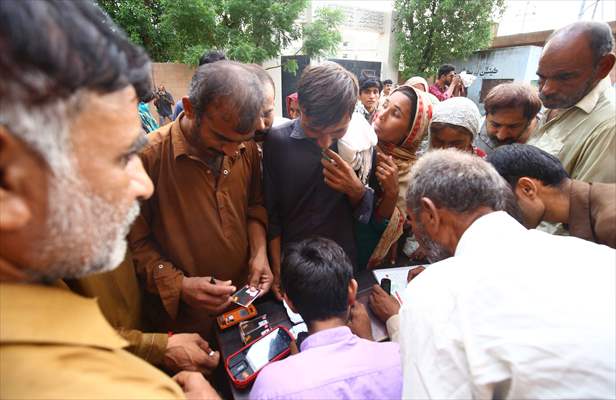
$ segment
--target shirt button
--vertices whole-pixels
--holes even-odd
[[[163,269],[165,267],[161,264],[159,264],[158,267],[159,269]]]
[[[225,169],[223,172],[224,175],[228,175],[229,173],[229,171]]]

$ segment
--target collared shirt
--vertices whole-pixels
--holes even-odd
[[[83,298],[63,289],[29,284],[0,284],[0,399],[67,399],[71,398],[94,399],[180,399],[184,397],[179,386],[159,370],[122,349],[127,343],[121,339],[101,314],[95,300]]]
[[[324,182],[321,150],[315,141],[306,137],[298,119],[271,129],[264,143],[263,150],[263,164],[265,196],[269,220],[268,237],[273,238],[280,236],[282,248],[286,245],[313,236],[321,236],[334,240],[343,248],[355,265],[357,259],[355,239],[353,229],[355,219],[367,224],[372,213],[374,191],[368,186],[360,203],[354,209],[346,195],[331,188]],[[337,150],[336,143],[331,148]]]
[[[250,394],[250,399],[400,399],[402,383],[399,348],[397,343],[380,343],[362,339],[354,335],[347,326],[320,331],[309,336],[301,343],[301,352],[267,366],[259,374]]]
[[[606,77],[593,88],[585,97],[572,107],[563,111],[547,123],[548,112],[544,115],[538,128],[527,142],[559,158],[565,169],[571,178],[588,182],[616,183],[616,106],[609,94],[609,77]]]
[[[568,229],[570,234],[577,237],[616,248],[616,184],[589,183],[573,180],[571,184],[570,199],[570,208]]]
[[[67,287],[74,292],[85,297],[96,298],[101,311],[107,320],[130,345],[125,349],[154,365],[161,365],[164,359],[164,355],[168,342],[168,333],[144,333],[142,310],[142,293],[137,280],[133,263],[129,256],[115,269],[111,271],[87,276],[79,279],[64,280]]]
[[[400,339],[404,378],[403,398],[465,399],[612,398],[616,396],[616,250],[573,237],[554,236],[537,230],[527,230],[505,212],[493,212],[476,219],[460,238],[453,257],[431,265],[408,284],[403,296]]]
[[[204,313],[180,302],[181,283],[184,276],[191,277],[211,276],[221,280],[232,280],[234,285],[241,287],[248,277],[249,245],[247,223],[250,218],[266,225],[267,217],[262,198],[260,160],[256,144],[252,141],[244,143],[233,157],[224,156],[219,177],[215,176],[201,159],[191,153],[180,127],[183,114],[177,120],[148,135],[149,144],[140,155],[146,171],[154,183],[155,189],[153,196],[142,204],[141,213],[135,222],[128,237],[136,270],[148,292],[152,294],[145,298],[146,312],[156,329],[196,332],[208,336],[212,320]]]
[[[355,113],[357,113],[361,115],[365,118],[367,122],[371,124],[375,114],[379,108],[377,103],[377,107],[371,112],[368,111],[360,100],[358,100],[355,107],[354,112]]]
[[[443,101],[448,99],[452,96],[446,93],[449,87],[447,85],[442,91],[439,86],[435,84],[431,84],[429,88],[429,93],[435,96],[439,101]]]

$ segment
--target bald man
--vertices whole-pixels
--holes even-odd
[[[601,22],[576,22],[553,33],[543,50],[537,72],[539,79],[540,98],[548,111],[542,119],[538,130],[527,142],[559,158],[568,174],[574,179],[590,182],[616,183],[616,131],[615,106],[609,95],[610,81],[608,75],[615,62],[613,35],[608,24]]]

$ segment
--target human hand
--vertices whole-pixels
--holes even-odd
[[[322,158],[321,163],[324,167],[323,172],[326,184],[333,189],[347,195],[352,204],[357,204],[363,196],[366,189],[350,165],[345,161],[336,153],[330,149],[326,149],[324,154],[331,158],[331,161]]]
[[[203,376],[201,373],[197,372],[182,371],[174,376],[173,379],[182,389],[185,395],[188,400],[220,400],[221,398],[210,384]]]
[[[370,340],[373,340],[370,319],[367,312],[366,308],[360,302],[355,302],[351,307],[348,324],[349,327],[353,333],[362,338]]]
[[[275,275],[274,274],[273,282],[271,288],[275,296],[278,301],[283,301],[283,293],[281,288],[280,279],[280,275],[279,274]]]
[[[392,296],[388,294],[380,286],[375,284],[372,288],[371,294],[369,300],[369,304],[370,308],[373,312],[382,322],[386,322],[391,316],[398,314],[400,307],[399,302]]]
[[[407,282],[411,282],[415,277],[425,270],[425,267],[421,266],[420,266],[409,270],[409,271],[407,275]]]
[[[377,157],[378,162],[375,174],[382,189],[386,196],[397,198],[399,190],[398,177],[398,168],[391,156],[378,152]]]
[[[231,302],[230,295],[237,291],[236,287],[231,284],[231,281],[226,281],[214,280],[215,284],[210,283],[211,277],[184,277],[182,281],[181,298],[185,303],[193,307],[204,309],[214,314],[218,314],[228,306]]]
[[[261,291],[260,296],[264,295],[271,288],[273,281],[273,276],[266,253],[262,254],[259,254],[249,260],[249,270],[248,283],[251,287],[260,289]]]
[[[173,372],[178,372],[183,370],[190,371],[197,371],[209,374],[215,369],[220,360],[220,353],[211,349],[208,343],[198,334],[182,333],[184,334],[174,334],[169,337],[167,347],[164,356],[164,364],[167,369]]]

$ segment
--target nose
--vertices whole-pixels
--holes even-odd
[[[510,138],[510,131],[509,129],[505,127],[502,127],[497,130],[496,136],[498,140],[503,141]]]
[[[553,80],[551,80],[547,79],[541,83],[539,87],[540,93],[540,94],[544,96],[545,97],[549,97],[557,93],[557,88]]]
[[[326,149],[330,147],[333,141],[330,135],[323,135],[318,138],[317,139],[317,143],[321,148]]]
[[[262,131],[266,130],[267,126],[265,119],[266,118],[260,117],[259,117],[257,121],[256,130],[258,131]]]
[[[148,199],[153,193],[154,188],[151,180],[144,168],[140,158],[135,156],[128,163],[127,168],[130,178],[129,194],[132,199]]]

